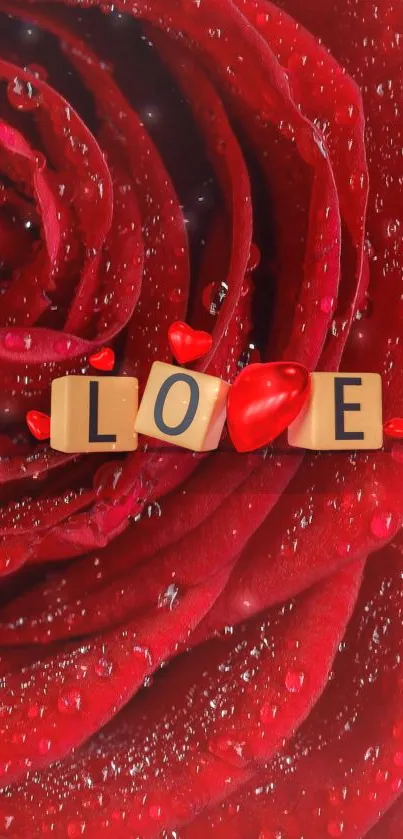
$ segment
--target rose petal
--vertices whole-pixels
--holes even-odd
[[[111,717],[139,688],[147,675],[151,674],[165,659],[174,653],[178,643],[183,642],[214,601],[228,577],[229,569],[225,569],[204,584],[182,592],[176,608],[171,612],[168,604],[135,621],[127,624],[114,632],[104,634],[86,644],[72,646],[49,659],[45,667],[32,666],[6,676],[3,684],[2,705],[8,709],[7,720],[2,727],[2,759],[7,766],[7,777],[10,781],[21,776],[28,766],[40,767],[69,753],[71,749],[87,738]],[[73,690],[80,694],[79,714],[63,716],[58,699]],[[36,722],[29,727],[29,739],[26,735],[26,709],[41,695],[44,712]],[[110,662],[110,668],[101,667],[100,661]]]
[[[403,731],[401,708],[402,675],[400,663],[402,638],[401,629],[401,578],[402,554],[388,548],[370,560],[357,607],[334,667],[334,677],[310,717],[297,734],[295,740],[282,751],[264,773],[233,802],[235,818],[231,820],[231,837],[245,837],[252,828],[257,835],[274,827],[277,831],[312,832],[317,836],[345,836],[349,839],[364,835],[398,796],[401,788]],[[210,818],[202,819],[188,831],[193,839],[211,832],[218,837],[228,836],[227,812],[217,810]],[[266,785],[276,776],[275,789]],[[257,796],[254,791],[258,785],[262,793]]]
[[[84,818],[89,838],[102,827],[117,839],[126,837],[128,829],[148,837],[160,835],[161,829],[188,821],[198,810],[219,799],[250,777],[256,758],[263,759],[271,753],[279,740],[290,732],[307,713],[317,694],[321,692],[355,598],[361,575],[361,567],[355,566],[337,576],[329,583],[316,589],[288,609],[278,609],[264,621],[255,621],[227,641],[219,640],[207,646],[202,655],[187,657],[162,677],[164,690],[158,683],[129,707],[121,719],[113,723],[109,731],[82,752],[78,765],[73,758],[57,770],[62,789],[69,785],[70,795],[59,800],[58,788],[53,785],[53,769],[41,775],[41,786],[48,791],[43,816],[48,825],[54,806],[58,807],[59,824],[69,822],[88,794],[85,778],[91,778],[91,791],[100,795],[106,782],[111,808],[92,808]],[[7,811],[13,818],[13,829],[21,831],[30,815],[31,787],[29,782],[8,792]],[[33,726],[32,741],[45,732],[58,712],[53,710]],[[85,693],[82,712],[65,715],[64,734],[79,726],[85,711]],[[305,674],[296,691],[290,689],[294,669]],[[330,613],[334,619],[326,622],[327,632],[323,632],[320,617]],[[269,718],[269,712],[274,702],[278,703],[279,715]],[[261,712],[264,697],[268,703],[268,719]],[[15,760],[21,748],[17,744],[9,760]],[[117,771],[103,771],[112,759]],[[170,615],[172,622],[181,609],[180,604]],[[110,690],[108,686],[97,690],[101,697]],[[63,676],[64,685],[56,688],[59,693],[69,686]],[[232,710],[235,694],[238,698],[236,708]],[[74,776],[74,795],[69,778]],[[150,731],[158,732],[158,737],[150,737]],[[129,730],[132,746],[127,747]],[[183,707],[183,695],[189,699]],[[108,661],[109,647],[103,660]]]

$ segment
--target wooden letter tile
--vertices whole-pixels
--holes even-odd
[[[309,400],[288,430],[288,441],[291,446],[317,450],[331,450],[380,449],[383,444],[382,400],[382,388],[381,375],[374,373],[320,373],[311,373],[312,392]]]
[[[129,377],[96,377],[71,375],[57,379],[52,382],[51,400],[51,436],[50,445],[55,449],[66,453],[132,451],[137,449],[137,435],[134,426],[138,408],[138,379]]]
[[[139,410],[135,426],[137,432],[195,451],[208,451],[216,449],[219,443],[226,417],[226,403],[229,385],[220,379],[212,376],[187,370],[160,362],[155,362],[152,367]]]

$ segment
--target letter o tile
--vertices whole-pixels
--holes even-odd
[[[155,362],[152,366],[136,420],[135,429],[139,433],[195,451],[207,451],[216,449],[219,443],[226,417],[226,404],[229,385],[219,378],[181,368],[161,362]]]

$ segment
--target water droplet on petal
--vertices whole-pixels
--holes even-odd
[[[93,483],[94,489],[96,493],[104,498],[115,498],[117,494],[116,489],[123,472],[123,464],[119,461],[114,461],[103,464],[96,472],[94,476]]]
[[[256,15],[256,24],[259,26],[263,26],[268,23],[271,19],[271,14],[267,12],[258,12]]]
[[[400,768],[403,767],[403,752],[396,752],[393,759],[394,765]]]
[[[215,147],[218,153],[224,155],[226,152],[227,148],[227,144],[225,140],[221,138],[217,138],[215,145]]]
[[[350,542],[343,541],[336,543],[336,552],[339,556],[344,557],[348,556],[351,552],[352,550],[352,546]]]
[[[41,99],[41,94],[35,87],[31,81],[29,81],[16,77],[7,85],[7,95],[10,103],[15,109],[28,111],[36,109],[40,105]]]
[[[68,839],[79,839],[84,833],[86,826],[85,822],[71,821],[67,827],[67,833]]]
[[[247,271],[250,272],[254,271],[258,267],[260,263],[261,258],[261,254],[258,246],[253,242],[251,245],[249,257],[247,267]]]
[[[36,151],[35,154],[35,160],[39,171],[42,172],[45,168],[47,164],[47,161],[45,155],[40,152]],[[29,222],[30,227],[28,229],[32,228],[31,227],[31,222]]]
[[[162,508],[160,503],[156,501],[155,501],[146,506],[145,513],[146,514],[148,518],[160,518],[162,514]]]
[[[287,690],[291,693],[297,693],[301,691],[303,685],[305,680],[305,676],[304,672],[300,671],[293,670],[289,670],[285,677],[285,685]]]
[[[69,339],[61,339],[57,340],[54,346],[55,351],[62,356],[66,355],[68,352],[71,346],[71,340]]]
[[[277,706],[266,703],[261,706],[259,714],[261,722],[265,725],[270,725],[275,718],[278,710]]]
[[[344,125],[350,123],[355,118],[357,114],[357,110],[354,104],[348,104],[336,110],[334,116],[336,124],[340,125]]]
[[[4,762],[0,763],[0,777],[4,777],[7,773],[9,769],[10,764],[8,763],[2,763]]]
[[[100,657],[95,666],[95,671],[96,675],[102,678],[108,678],[112,675],[114,668],[113,662],[104,657]]]
[[[24,341],[24,337],[19,333],[7,332],[3,339],[3,343],[7,350],[14,351],[18,351],[26,349]]]
[[[327,831],[329,835],[333,839],[338,839],[342,836],[344,828],[344,823],[332,820],[328,823],[327,827]]]
[[[81,693],[74,689],[60,695],[57,703],[58,709],[60,713],[69,714],[73,714],[79,711],[81,707],[82,699]]]
[[[159,595],[158,602],[159,608],[167,608],[171,611],[178,605],[179,597],[179,590],[178,586],[172,583],[167,588],[163,593]]]
[[[326,314],[330,314],[333,310],[334,304],[334,299],[333,297],[325,296],[320,301],[320,308],[322,312]]]
[[[172,289],[170,293],[169,292],[169,297],[170,301],[175,303],[179,303],[185,300],[185,294],[184,290],[179,287]]]
[[[158,821],[161,820],[162,816],[162,808],[159,806],[155,804],[150,806],[149,811],[150,818],[154,821]]]
[[[35,78],[46,81],[48,77],[48,74],[44,67],[38,64],[31,63],[25,68],[27,72],[31,73]]]
[[[400,227],[400,219],[390,219],[385,226],[385,233],[388,238],[393,238],[398,236]]]
[[[386,783],[389,777],[389,772],[386,770],[379,770],[376,774],[375,779],[376,784],[382,785],[382,784]]]
[[[14,816],[10,815],[7,815],[2,812],[1,814],[0,821],[5,831],[8,831],[9,829],[12,825],[14,821]],[[15,836],[15,831],[13,831],[13,832]]]
[[[214,316],[218,314],[228,292],[228,284],[223,280],[218,287],[213,283],[209,284],[204,290],[202,296],[203,304],[209,313]]]
[[[230,739],[221,737],[209,742],[208,748],[210,752],[221,759],[226,761],[236,767],[244,767],[246,762],[243,753],[243,747],[241,743],[234,742]]]
[[[39,742],[38,747],[39,753],[42,755],[47,755],[49,752],[51,748],[52,744],[51,740],[44,738],[42,738]]]
[[[349,185],[351,190],[356,193],[360,191],[364,188],[366,181],[365,174],[361,172],[361,173],[357,171],[352,174],[349,179]]]
[[[250,364],[255,363],[261,363],[261,357],[260,352],[254,343],[250,342],[240,357],[237,363],[237,367],[241,370]]]
[[[370,525],[371,532],[376,538],[383,539],[387,538],[389,534],[392,527],[393,521],[393,515],[389,512],[377,512],[372,518]]]

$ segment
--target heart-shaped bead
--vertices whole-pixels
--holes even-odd
[[[393,418],[385,423],[383,429],[385,435],[391,438],[398,439],[403,439],[403,418]]]
[[[30,410],[26,415],[26,419],[27,425],[32,435],[38,440],[42,441],[50,438],[50,418],[47,414],[34,410]]]
[[[112,371],[114,367],[115,363],[115,354],[112,348],[103,348],[97,352],[93,354],[89,357],[89,364],[94,368],[98,370],[105,371]]]
[[[309,395],[310,389],[310,379],[309,372],[303,365],[287,362],[252,364],[244,369],[235,380],[229,392],[227,407],[227,418],[230,435],[235,448],[240,452],[253,451],[268,444],[281,434],[298,415]]]
[[[195,330],[187,324],[178,320],[169,326],[168,337],[170,347],[173,354],[177,361],[182,364],[193,361],[202,357],[211,349],[212,343],[212,336],[207,332]]]

